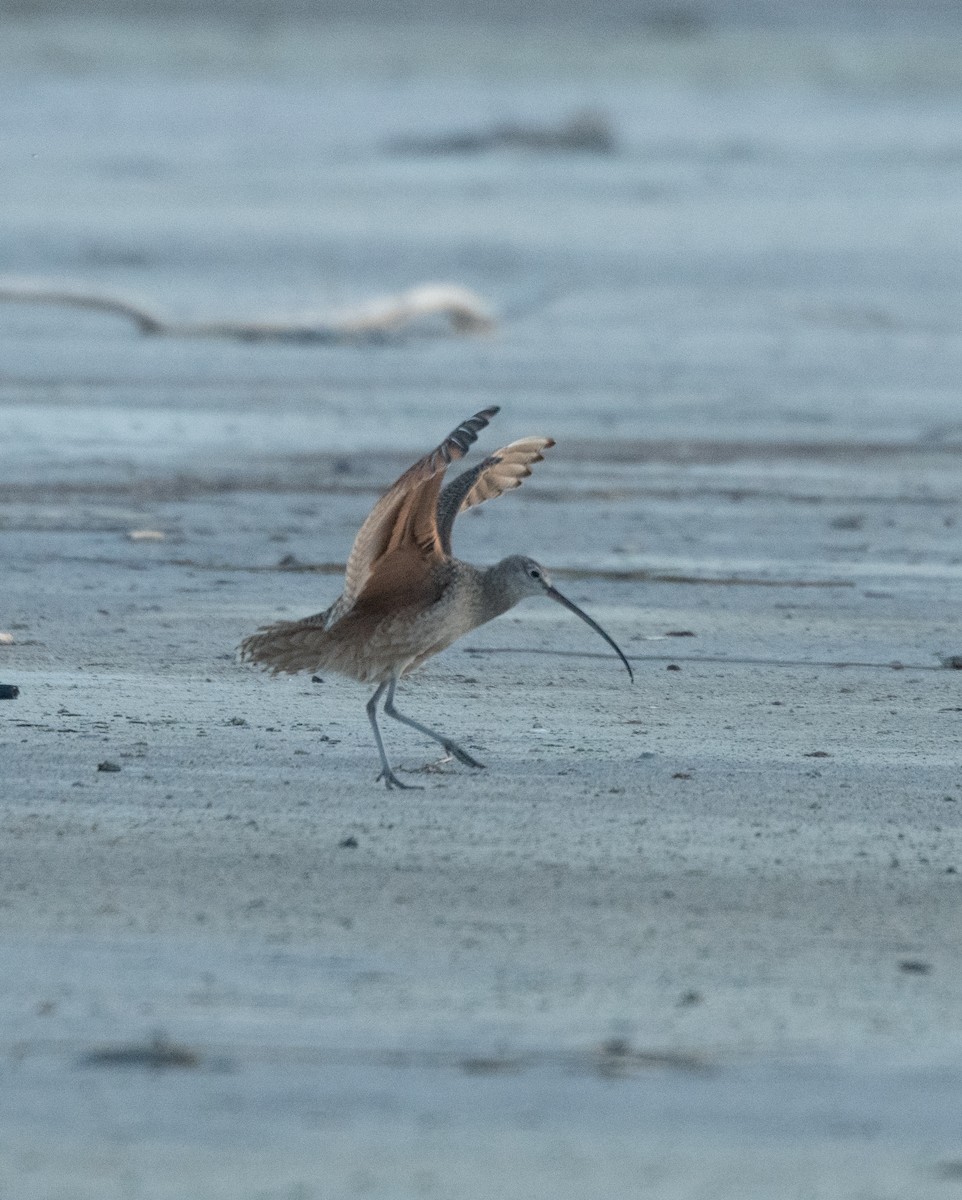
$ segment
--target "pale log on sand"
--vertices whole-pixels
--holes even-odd
[[[0,279],[0,301],[80,308],[124,317],[132,321],[142,335],[188,337],[216,337],[246,341],[338,342],[371,341],[400,336],[433,316],[446,320],[453,334],[479,334],[493,331],[498,321],[483,299],[467,287],[445,283],[426,283],[396,294],[379,297],[364,304],[327,313],[253,320],[193,321],[174,321],[142,302],[114,294],[106,294],[85,285],[26,279]]]

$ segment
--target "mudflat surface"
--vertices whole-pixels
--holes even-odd
[[[35,1198],[596,1197],[948,1197],[962,1180],[962,788],[959,781],[959,534],[962,98],[952,32],[691,25],[585,37],[569,29],[463,31],[455,24],[250,27],[7,19],[0,55],[2,277],[56,278],[142,298],[185,320],[323,311],[433,279],[474,287],[503,317],[489,338],[453,338],[439,321],[376,345],[274,345],[140,337],[124,319],[57,307],[4,304],[0,329],[0,681],[21,689],[0,711],[0,1197]],[[493,402],[503,407],[479,449],[542,433],[559,443],[522,490],[460,518],[456,550],[474,562],[529,552],[625,647],[636,684],[589,631],[555,606],[533,602],[464,639],[400,689],[399,707],[461,740],[488,765],[483,773],[441,763],[415,732],[386,723],[391,759],[420,792],[381,788],[359,686],[333,677],[271,680],[236,664],[235,644],[261,622],[316,612],[334,599],[351,538],[382,488],[468,414]],[[452,147],[451,137],[512,122],[551,127],[589,105],[614,131],[610,153]]]

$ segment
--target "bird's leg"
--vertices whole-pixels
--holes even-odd
[[[415,720],[398,712],[394,706],[394,696],[397,679],[391,679],[387,686],[387,695],[384,705],[384,712],[389,716],[413,728],[442,745],[448,754],[453,756],[466,765],[476,768],[483,768],[484,765],[475,759],[455,742]]]
[[[367,713],[374,735],[382,766],[382,770],[377,779],[383,779],[388,789],[396,787],[400,789],[411,790],[424,790],[412,785],[406,784],[397,778],[391,768],[387,758],[376,716],[377,705],[388,684],[382,682],[371,697],[366,706]]]

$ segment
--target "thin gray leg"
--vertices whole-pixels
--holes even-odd
[[[466,765],[476,768],[483,768],[484,764],[475,759],[459,745],[443,735],[419,722],[398,712],[394,706],[394,697],[397,679],[391,679],[387,686],[387,695],[384,705],[384,712],[389,716],[413,728],[442,745],[448,754],[453,756]]]
[[[366,710],[374,735],[382,767],[378,780],[383,779],[388,789],[395,788],[407,790],[424,790],[414,785],[406,784],[397,778],[391,768],[387,758],[382,738],[377,721],[376,714],[377,705],[388,684],[383,682],[376,690],[366,705]]]

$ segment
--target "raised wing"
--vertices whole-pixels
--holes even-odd
[[[464,472],[448,484],[440,494],[437,506],[437,528],[442,550],[446,555],[451,555],[451,533],[457,513],[520,486],[524,479],[531,475],[533,464],[543,461],[543,452],[555,445],[553,438],[529,437],[514,442],[491,455],[473,469]]]
[[[359,530],[348,559],[343,594],[326,614],[324,628],[329,629],[353,608],[367,588],[378,592],[377,579],[379,564],[391,574],[403,558],[406,571],[428,570],[433,562],[442,558],[445,553],[437,522],[438,497],[444,473],[449,464],[464,457],[480,432],[500,409],[493,405],[464,421],[436,448],[408,469],[379,500]]]

